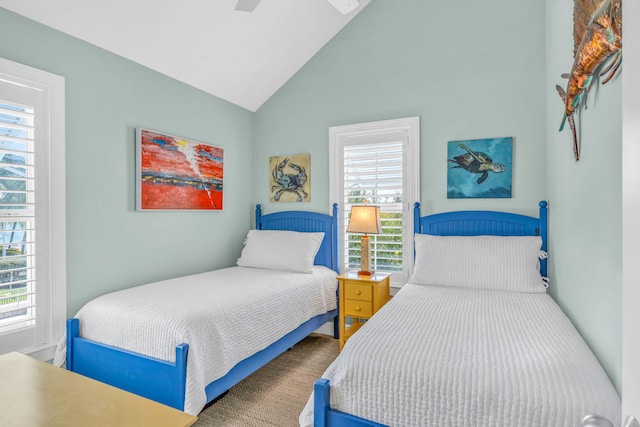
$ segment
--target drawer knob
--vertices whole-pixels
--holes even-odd
[[[355,294],[357,295],[361,295],[361,291],[359,290],[355,290]]]
[[[360,306],[356,306],[354,307],[355,311],[361,311],[361,307]]]

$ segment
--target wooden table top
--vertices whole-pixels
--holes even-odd
[[[54,426],[67,427],[78,426],[141,427],[145,426],[162,427],[189,426],[196,422],[196,417],[170,407],[119,389],[16,352],[0,356],[0,426],[16,426],[27,427]]]

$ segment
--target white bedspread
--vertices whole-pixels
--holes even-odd
[[[589,413],[607,416],[616,426],[620,425],[621,403],[616,391],[592,353],[566,316],[548,295],[490,291],[408,284],[350,339],[339,356],[323,375],[331,383],[331,406],[338,410],[391,426],[412,427],[436,426],[539,427],[580,426],[582,418]],[[312,397],[300,417],[301,426],[313,425]]]
[[[104,295],[89,302],[74,316],[80,319],[80,336],[171,362],[175,362],[175,347],[183,342],[189,344],[185,407],[185,412],[196,415],[206,403],[205,386],[224,375],[237,363],[269,345],[311,318],[336,308],[336,273],[325,267],[315,266],[313,274],[291,273],[273,270],[233,267],[144,285]],[[54,361],[58,365],[63,365],[65,357],[65,340],[58,347]]]

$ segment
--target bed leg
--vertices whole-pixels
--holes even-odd
[[[341,309],[340,304],[339,289],[336,289],[336,300],[337,308],[335,317],[333,319],[333,326],[334,330],[333,335],[334,339],[338,339],[340,338],[339,333],[340,333],[339,329],[340,329],[339,325],[340,313]]]
[[[328,418],[328,413],[330,406],[330,383],[328,379],[320,378],[314,382],[314,427],[320,427],[327,426]]]

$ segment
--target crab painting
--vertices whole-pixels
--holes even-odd
[[[271,188],[273,201],[280,201],[283,194],[288,192],[294,194],[296,202],[301,202],[305,199],[309,198],[308,192],[304,188],[308,180],[307,172],[305,167],[297,163],[293,163],[289,157],[285,157],[282,161],[278,162],[272,169],[273,184]]]

